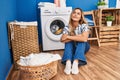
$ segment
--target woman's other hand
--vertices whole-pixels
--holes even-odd
[[[68,40],[67,39],[68,34],[63,34],[61,40],[62,41]]]

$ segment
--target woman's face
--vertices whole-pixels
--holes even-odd
[[[81,18],[81,11],[79,9],[75,9],[77,10],[74,10],[71,16],[72,20],[74,21],[78,21],[78,23]]]

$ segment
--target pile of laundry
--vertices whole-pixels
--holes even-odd
[[[44,53],[39,53],[35,54],[31,53],[31,54],[25,57],[21,56],[20,55],[20,59],[18,64],[22,66],[33,66],[44,65],[50,63],[54,61],[60,60],[61,58],[62,57],[58,54]]]

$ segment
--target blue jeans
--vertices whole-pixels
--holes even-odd
[[[73,64],[73,61],[77,59],[78,61],[79,59],[79,66],[87,64],[85,54],[86,53],[89,51],[90,47],[89,43],[87,42],[76,42],[73,41],[65,43],[65,48],[64,53],[62,59],[62,63],[65,64],[66,64],[66,60],[70,60]]]

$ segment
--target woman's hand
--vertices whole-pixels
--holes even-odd
[[[68,34],[63,34],[61,38],[61,42],[65,43],[70,41],[72,41],[68,39],[69,34],[68,36]]]
[[[68,40],[67,39],[68,34],[63,34],[61,40],[62,41]]]

